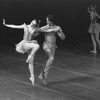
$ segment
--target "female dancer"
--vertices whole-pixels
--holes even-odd
[[[3,25],[7,27],[20,29],[24,29],[24,33],[23,40],[19,43],[16,45],[16,51],[23,54],[27,52],[28,53],[28,57],[26,61],[28,64],[29,62],[29,67],[28,65],[30,73],[30,78],[29,78],[31,81],[33,86],[34,84],[34,80],[35,82],[34,75],[34,69],[33,65],[34,61],[34,57],[36,52],[39,48],[39,45],[37,41],[36,40],[32,40],[32,36],[36,36],[37,22],[38,21],[34,20],[28,25],[25,24],[25,23],[21,25],[10,25],[6,24],[4,18],[3,21]]]
[[[90,52],[93,53],[97,53],[97,49],[96,48],[98,43],[99,47],[100,50],[100,42],[99,38],[100,30],[100,26],[98,22],[97,21],[98,17],[100,20],[100,17],[96,11],[96,9],[95,11],[96,6],[92,6],[92,4],[89,9],[88,7],[88,11],[90,14],[90,18],[91,22],[88,32],[91,33],[91,38],[93,45],[93,51]]]

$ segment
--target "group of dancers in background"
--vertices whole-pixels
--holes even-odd
[[[24,33],[23,40],[16,45],[16,51],[23,54],[26,53],[28,53],[28,56],[26,62],[30,64],[28,66],[30,74],[30,78],[29,78],[32,83],[33,86],[35,81],[34,72],[34,58],[35,54],[40,47],[40,45],[39,45],[37,40],[34,40],[34,37],[38,36],[40,33],[44,33],[45,39],[43,45],[43,49],[46,54],[47,54],[48,58],[44,65],[42,70],[39,76],[37,77],[42,80],[45,85],[48,83],[46,83],[46,79],[48,75],[48,73],[49,71],[52,66],[52,64],[54,60],[55,50],[57,46],[56,45],[56,35],[57,35],[63,40],[65,39],[65,35],[62,30],[60,26],[55,25],[53,21],[53,17],[52,15],[48,15],[46,18],[46,21],[47,25],[40,27],[39,25],[41,21],[40,20],[38,21],[35,19],[29,24],[28,25],[24,23],[25,24],[20,25],[16,25],[8,24],[5,23],[5,19],[3,19],[3,25],[11,28],[24,29]],[[91,38],[93,45],[93,51],[92,49],[91,53],[97,53],[97,46],[98,44],[100,50],[100,42],[99,38],[100,30],[100,25],[97,20],[99,18],[100,20],[100,17],[98,13],[96,11],[96,6],[94,5],[89,5],[91,6],[87,8],[89,9],[87,9],[90,14],[90,17],[91,23],[89,27],[88,32],[91,33]]]

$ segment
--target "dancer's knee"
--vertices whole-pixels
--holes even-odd
[[[39,44],[35,44],[33,47],[33,49],[39,50],[38,49],[40,48]]]
[[[37,44],[36,47],[38,50],[40,48],[39,44]]]
[[[39,44],[34,44],[29,47],[39,49],[40,45],[39,47]]]

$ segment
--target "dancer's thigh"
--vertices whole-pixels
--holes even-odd
[[[43,48],[46,54],[50,57],[50,56],[54,56],[55,50],[55,46],[54,46],[51,44],[46,44],[46,42],[43,46]]]
[[[36,47],[39,45],[35,43],[31,43],[27,42],[26,44],[25,42],[23,46],[26,51]]]

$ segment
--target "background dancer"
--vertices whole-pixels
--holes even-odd
[[[30,73],[30,78],[29,78],[34,86],[34,80],[35,82],[34,75],[34,69],[33,65],[34,61],[34,57],[36,52],[39,48],[39,45],[37,41],[36,40],[32,40],[32,36],[34,36],[36,32],[37,26],[37,22],[38,21],[34,20],[28,25],[25,24],[25,23],[21,25],[13,25],[7,24],[5,23],[5,19],[3,19],[3,25],[7,27],[20,29],[24,29],[24,33],[23,40],[19,43],[16,45],[16,51],[23,54],[27,52],[28,53],[28,57],[26,61],[28,64],[29,62],[29,67],[28,65]]]
[[[97,21],[98,17],[100,20],[100,17],[98,13],[97,13],[95,9],[97,7],[92,5],[88,8],[88,12],[90,13],[90,18],[91,22],[88,32],[91,33],[91,38],[93,45],[93,51],[90,52],[93,53],[97,53],[97,47],[96,49],[98,43],[99,46],[99,50],[100,48],[100,42],[99,38],[100,30],[100,26],[98,22]]]
[[[38,30],[38,31],[43,32],[44,32],[45,38],[45,40],[43,44],[43,48],[48,57],[48,59],[45,64],[42,71],[41,72],[39,76],[39,78],[43,80],[43,81],[46,86],[45,78],[47,78],[48,72],[49,70],[52,66],[52,64],[54,60],[55,51],[56,45],[56,35],[57,35],[62,39],[63,39],[64,41],[65,37],[64,33],[63,33],[61,28],[60,27],[55,25],[53,22],[53,16],[52,15],[48,15],[46,18],[47,25],[44,26],[39,29]]]

